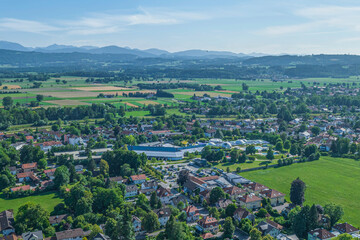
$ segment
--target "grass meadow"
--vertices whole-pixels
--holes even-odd
[[[307,187],[305,197],[306,199],[305,204],[319,204],[323,205],[327,203],[335,203],[341,205],[344,209],[345,214],[342,220],[350,222],[356,226],[360,226],[359,202],[360,198],[360,161],[356,161],[352,159],[325,157],[322,157],[318,161],[302,163],[298,163],[288,166],[241,173],[242,176],[251,180],[255,181],[282,192],[287,195],[287,200],[289,200],[289,195],[291,182],[298,177],[306,183]]]

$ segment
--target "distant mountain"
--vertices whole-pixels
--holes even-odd
[[[30,51],[30,49],[25,47],[20,44],[12,42],[4,41],[0,41],[0,49],[3,49],[17,51]]]
[[[116,46],[105,46],[107,47],[95,48],[97,49],[88,50],[87,52],[95,54],[128,54],[135,55],[141,57],[154,57],[154,55],[150,53],[145,52],[140,50],[134,49],[124,48]]]
[[[73,53],[77,52],[81,53],[104,54],[127,54],[134,55],[140,57],[173,57],[196,58],[222,58],[251,57],[256,55],[259,56],[264,56],[264,54],[257,54],[257,53],[246,55],[247,54],[228,52],[230,51],[221,51],[193,50],[189,50],[171,53],[167,51],[160,49],[153,48],[144,50],[134,49],[128,47],[110,46],[101,47],[89,46],[83,46],[79,47],[70,45],[61,45],[55,44],[45,47],[34,47],[36,48],[25,47],[17,43],[10,42],[4,41],[0,41],[0,49],[19,51],[32,51],[46,53]]]
[[[159,56],[162,55],[170,55],[171,53],[165,50],[163,50],[155,48],[150,48],[152,49],[147,49],[142,51],[155,55]]]
[[[240,53],[239,54],[231,52],[225,51],[212,51],[193,49],[195,50],[189,50],[177,52],[173,53],[172,55],[176,56],[191,57],[246,57],[247,55]]]

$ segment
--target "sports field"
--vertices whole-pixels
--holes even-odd
[[[323,205],[327,203],[335,203],[340,205],[344,208],[345,214],[343,220],[353,223],[356,227],[360,225],[359,203],[360,197],[360,161],[356,161],[351,159],[323,157],[319,160],[313,162],[299,163],[279,168],[274,168],[249,172],[245,172],[240,175],[246,178],[258,182],[287,194],[287,200],[289,200],[289,195],[291,182],[298,177],[306,183],[307,187],[305,196],[306,200],[305,204],[319,204]]]

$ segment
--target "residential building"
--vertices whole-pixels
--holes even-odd
[[[280,234],[283,227],[280,225],[270,220],[266,219],[265,221],[261,221],[257,226],[258,230],[261,231],[263,236],[269,235],[274,238]]]
[[[184,210],[187,215],[187,222],[193,222],[198,220],[199,218],[199,211],[195,206],[191,205],[190,205],[188,206],[187,206]]]
[[[244,185],[250,192],[254,193],[258,193],[264,190],[270,189],[264,185],[254,182],[253,182],[245,185]]]
[[[308,240],[328,240],[334,237],[335,237],[335,235],[327,230],[325,229],[320,228],[313,230],[309,232],[308,233]]]
[[[162,208],[160,209],[155,210],[153,211],[157,214],[158,218],[159,221],[161,226],[165,226],[171,215],[171,211],[170,208]]]
[[[132,218],[132,224],[134,228],[134,231],[137,232],[141,231],[141,221],[138,217],[134,216]]]
[[[172,194],[170,189],[162,187],[161,185],[156,191],[157,195],[162,203],[165,204],[170,204],[170,201],[173,196],[173,194]]]
[[[12,211],[6,210],[0,213],[0,233],[6,236],[11,234],[15,232],[15,228],[13,227],[14,221],[14,216]]]
[[[223,188],[223,189],[226,194],[230,194],[228,195],[233,199],[240,197],[246,194],[247,192],[245,189],[241,189],[241,188],[234,186],[229,187]]]
[[[268,189],[260,192],[260,196],[264,197],[265,198],[269,198],[272,206],[276,206],[284,204],[285,200],[285,194],[282,193],[278,191],[272,189]]]
[[[204,231],[209,231],[213,233],[216,233],[218,230],[218,222],[215,218],[211,217],[208,215],[198,221],[198,225],[196,226],[199,230],[203,232]]]
[[[244,207],[251,210],[259,209],[261,206],[261,201],[262,199],[254,194],[247,194],[239,198],[240,206]]]
[[[126,190],[125,197],[132,197],[138,195],[138,189],[136,185],[134,184],[132,185],[128,185],[126,186]]]
[[[77,229],[72,229],[59,232],[56,232],[56,239],[59,240],[81,240],[90,233],[84,232],[83,229],[79,228],[75,228]]]
[[[344,233],[351,234],[349,235],[354,234],[359,234],[359,229],[358,229],[351,225],[346,222],[344,223],[337,224],[333,226],[333,230],[335,230],[342,234]]]
[[[130,180],[135,184],[141,184],[145,182],[146,180],[146,176],[145,174],[142,174],[138,175],[134,175],[130,176]]]
[[[33,232],[27,232],[22,234],[22,239],[25,240],[43,240],[44,238],[42,231],[37,231]]]

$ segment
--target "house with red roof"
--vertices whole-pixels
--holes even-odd
[[[33,171],[37,169],[37,163],[35,162],[33,163],[28,163],[22,164],[22,166],[21,167],[23,172],[28,172]]]
[[[12,193],[13,192],[22,191],[26,191],[30,190],[30,185],[25,185],[23,186],[15,187],[10,189]]]
[[[264,185],[258,183],[252,182],[253,183],[246,184],[244,185],[246,189],[247,188],[250,192],[254,193],[258,193],[264,190],[269,189],[269,188]]]
[[[166,204],[170,204],[170,201],[173,196],[173,194],[172,194],[170,189],[162,187],[161,185],[156,191],[156,193],[159,198],[161,202],[161,203]]]
[[[218,231],[218,224],[219,226],[217,219],[214,218],[208,215],[198,221],[198,224],[196,226],[197,229],[203,232],[205,231],[209,231],[213,233],[219,232]]]
[[[146,176],[145,174],[141,174],[139,175],[134,175],[130,176],[130,180],[135,184],[141,184],[146,181]]]
[[[239,198],[240,206],[249,209],[254,209],[252,210],[259,209],[261,206],[261,201],[262,199],[254,194],[247,194]]]
[[[228,194],[229,194],[229,196],[233,199],[240,197],[246,194],[248,192],[244,189],[242,189],[236,186],[229,186],[231,187],[227,187],[223,188],[224,192]]]
[[[214,238],[214,235],[211,233],[205,233],[199,236],[203,239],[210,239]]]
[[[55,178],[54,175],[54,174],[56,170],[56,168],[54,168],[50,169],[44,170],[44,174],[52,180]]]
[[[273,189],[268,189],[260,192],[260,196],[264,197],[265,198],[269,198],[272,206],[276,206],[284,204],[285,200],[285,194]]]
[[[191,205],[187,206],[184,210],[187,215],[187,222],[193,222],[198,220],[200,215],[199,216],[199,211],[195,206]]]
[[[359,234],[359,229],[358,229],[351,225],[346,222],[344,223],[342,223],[334,225],[333,228],[334,231],[337,231],[342,234],[344,233],[351,234],[349,235],[354,234]]]
[[[313,230],[309,232],[308,233],[308,240],[328,240],[335,237],[335,235],[327,230],[326,229],[322,229],[318,228],[318,229]]]

